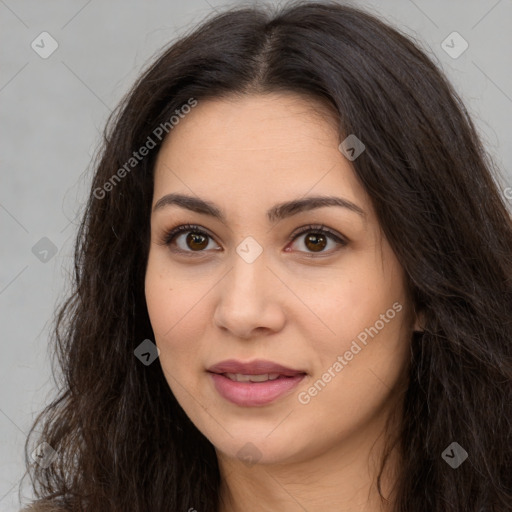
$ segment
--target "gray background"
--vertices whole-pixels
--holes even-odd
[[[138,0],[21,0],[0,0],[0,112],[2,120],[0,210],[1,247],[0,284],[0,308],[2,336],[0,407],[0,511],[18,511],[17,485],[24,471],[22,452],[27,432],[36,414],[52,397],[50,357],[47,348],[49,328],[56,302],[69,290],[69,277],[72,266],[72,245],[76,224],[92,172],[90,162],[99,141],[99,134],[109,113],[130,86],[149,57],[162,46],[190,29],[212,11],[227,5],[242,5],[243,2]],[[502,191],[512,185],[512,149],[509,117],[512,113],[512,0],[433,0],[387,0],[350,3],[366,7],[416,39],[440,65],[461,94],[473,117],[489,151],[503,172]],[[469,43],[468,49],[456,59],[447,54],[440,44],[455,30]],[[31,47],[32,40],[42,46],[39,35],[44,31],[50,33],[60,46],[51,56],[43,60]],[[460,41],[448,39],[448,44],[460,49]],[[30,498],[29,488],[23,494]]]

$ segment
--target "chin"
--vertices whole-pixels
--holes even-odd
[[[292,462],[298,462],[304,455],[304,447],[299,446],[292,436],[286,439],[281,436],[276,436],[272,438],[268,436],[269,429],[264,432],[243,435],[242,436],[226,437],[221,440],[217,439],[214,440],[210,439],[213,444],[218,455],[222,455],[231,459],[235,459],[240,461],[249,467],[258,464],[282,464]]]

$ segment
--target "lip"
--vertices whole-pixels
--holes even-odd
[[[278,373],[288,377],[294,376],[298,374],[306,374],[304,370],[289,368],[271,361],[261,360],[256,360],[249,362],[243,362],[233,359],[222,361],[208,368],[209,372],[218,374],[227,373],[238,373],[248,375],[256,375],[270,373]]]
[[[260,360],[245,363],[235,360],[226,360],[210,367],[208,371],[218,393],[225,399],[239,406],[246,407],[254,407],[266,405],[289,393],[294,388],[305,378],[306,372],[302,370],[292,369],[270,361]],[[236,382],[223,375],[225,373],[238,373],[248,375],[255,375],[271,373],[280,373],[278,379],[262,382]]]

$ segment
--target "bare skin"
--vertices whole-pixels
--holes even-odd
[[[226,217],[222,221],[204,213],[194,212],[172,203],[153,210],[151,218],[151,245],[146,275],[146,300],[163,371],[173,393],[189,417],[216,448],[222,479],[220,512],[280,511],[285,512],[336,510],[347,512],[379,512],[384,510],[375,485],[383,447],[385,422],[399,402],[399,387],[408,364],[411,330],[417,326],[401,267],[382,232],[367,193],[357,179],[350,162],[340,151],[335,121],[320,103],[296,95],[275,93],[200,102],[170,133],[159,153],[156,165],[153,206],[166,194],[182,194],[212,202]],[[263,358],[307,373],[296,389],[263,406],[239,406],[219,395],[206,369],[227,358],[246,362]],[[276,204],[315,196],[341,197],[357,207],[327,206],[303,211],[271,223],[266,212]],[[178,235],[166,245],[163,241],[169,230],[181,224],[198,225],[207,236],[192,244],[187,232]],[[251,236],[264,251],[250,264],[235,250]],[[393,482],[393,471],[398,460],[394,455],[383,476],[383,493],[389,498]],[[335,234],[342,243],[311,228],[291,240],[298,228],[323,225]],[[367,333],[366,345],[360,341]],[[359,352],[352,343],[358,340]]]

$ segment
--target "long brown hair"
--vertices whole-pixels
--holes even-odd
[[[154,512],[195,510],[206,512],[218,511],[220,475],[213,446],[192,423],[175,400],[158,363],[145,366],[134,356],[134,349],[145,339],[154,339],[144,298],[144,277],[149,245],[149,216],[153,190],[153,169],[160,142],[154,131],[190,101],[229,95],[289,91],[326,101],[339,115],[340,138],[354,133],[366,146],[366,151],[352,163],[356,174],[369,194],[383,230],[406,274],[416,310],[424,313],[424,331],[411,339],[411,363],[402,421],[396,440],[401,459],[395,494],[395,512],[506,512],[512,507],[512,222],[491,172],[492,167],[463,104],[441,72],[413,42],[370,14],[332,2],[291,3],[274,13],[265,7],[236,9],[217,15],[164,51],[136,83],[108,123],[89,198],[76,242],[74,292],[57,313],[54,348],[62,371],[58,396],[37,418],[26,447],[28,471],[39,502],[78,511]],[[47,468],[33,463],[29,455],[35,444],[45,441],[59,454]],[[467,460],[454,470],[441,454],[455,441],[469,454]],[[146,156],[127,168],[134,151],[147,144],[148,136],[156,143]]]

